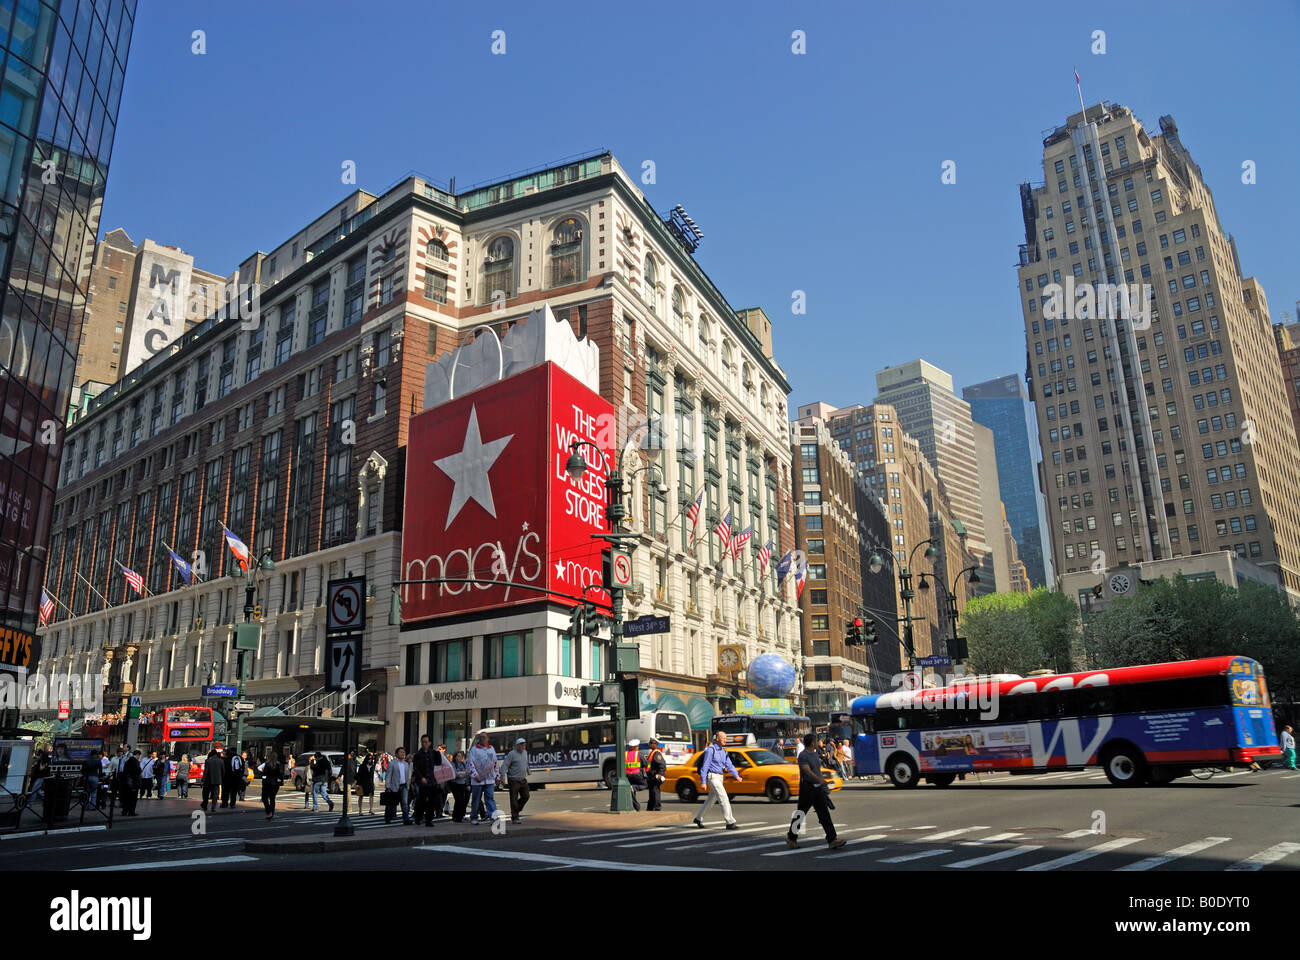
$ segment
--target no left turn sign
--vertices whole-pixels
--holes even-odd
[[[617,587],[631,587],[633,574],[631,558],[628,553],[617,551],[612,551],[612,573],[613,585]]]
[[[333,632],[360,632],[365,626],[365,607],[366,577],[360,576],[330,580],[327,586],[327,630]]]

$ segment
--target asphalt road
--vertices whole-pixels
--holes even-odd
[[[1300,773],[1278,770],[1217,775],[1210,781],[1181,780],[1167,787],[1114,788],[1098,770],[1031,776],[975,776],[942,789],[923,785],[907,792],[877,781],[855,781],[834,795],[836,825],[850,844],[833,853],[826,850],[820,825],[812,817],[797,851],[787,850],[783,839],[795,806],[748,798],[732,801],[740,830],[724,831],[719,808],[711,809],[706,830],[688,824],[656,827],[614,826],[612,830],[530,836],[494,835],[486,826],[475,840],[439,840],[451,830],[446,820],[433,827],[384,826],[381,815],[353,817],[358,830],[418,831],[428,834],[427,845],[329,854],[248,854],[244,840],[329,834],[342,811],[338,797],[334,813],[304,811],[301,793],[281,792],[278,817],[269,824],[257,809],[209,815],[201,835],[192,834],[190,817],[119,819],[112,830],[0,840],[0,870],[172,869],[245,870],[627,870],[838,870],[1031,871],[1292,871],[1300,866]],[[608,792],[595,788],[535,790],[527,814],[569,810],[593,812],[608,809]],[[665,810],[681,808],[676,797],[665,797]],[[149,805],[176,801],[141,801],[145,814]]]

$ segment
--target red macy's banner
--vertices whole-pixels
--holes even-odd
[[[613,406],[555,364],[548,362],[418,414],[410,420],[402,549],[402,579],[469,578],[530,584],[577,596],[585,586],[601,584],[601,541],[591,539],[594,533],[608,532],[605,465],[590,447],[580,449],[589,465],[581,481],[572,480],[565,469],[573,439],[591,440],[611,457],[615,423]],[[403,622],[543,601],[545,595],[499,583],[469,584],[406,585],[402,588]],[[589,599],[607,606],[608,593],[600,589],[588,592]]]

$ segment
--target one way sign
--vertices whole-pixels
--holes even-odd
[[[355,691],[360,687],[362,640],[360,635],[328,637],[326,643],[326,689],[330,691],[350,690]]]

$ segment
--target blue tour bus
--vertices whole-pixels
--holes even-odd
[[[861,696],[852,702],[855,772],[859,775],[886,774],[897,787],[911,788],[923,779],[937,786],[950,785],[959,773],[978,771],[1040,772],[1100,766],[1115,785],[1165,784],[1196,769],[1242,766],[1281,755],[1262,666],[1248,657],[1223,657],[1018,679],[974,678],[947,687]]]

